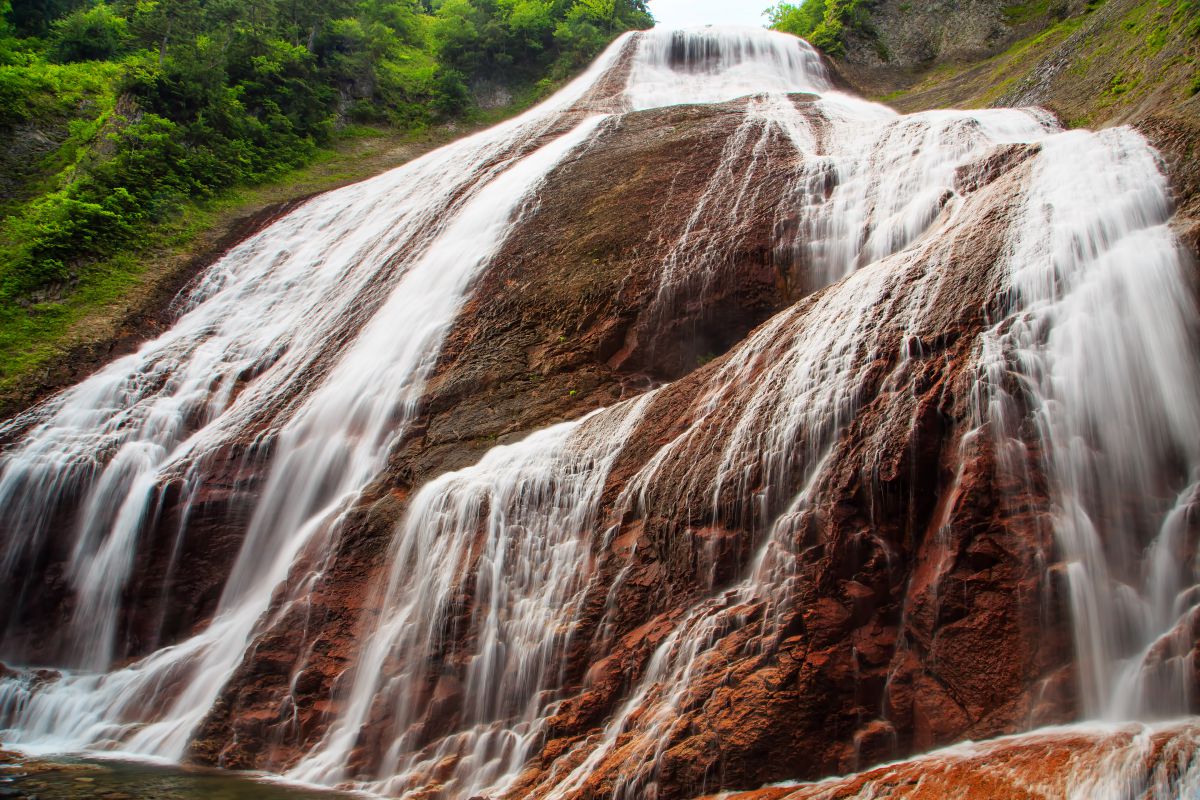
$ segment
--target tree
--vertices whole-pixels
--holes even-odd
[[[552,4],[547,0],[502,0],[499,5],[514,49],[524,49],[539,52],[551,44],[555,27]]]
[[[0,0],[0,127],[11,127],[49,113],[70,116],[72,133],[53,162],[68,167],[44,180],[52,189],[20,206],[8,219],[0,237],[0,298],[22,296],[50,283],[67,284],[109,256],[133,247],[141,236],[188,205],[237,185],[260,181],[306,162],[342,121],[385,122],[410,129],[474,113],[476,101],[471,90],[484,79],[497,80],[523,101],[582,67],[620,31],[652,25],[645,0]],[[45,61],[90,62],[85,68],[47,68]]]
[[[165,64],[171,47],[177,42],[187,40],[202,30],[207,4],[201,0],[121,0],[119,7],[129,22],[130,32],[144,47],[157,51],[159,66]]]
[[[16,37],[15,30],[9,20],[9,16],[11,12],[11,3],[7,0],[0,0],[0,65],[5,65],[13,62],[18,51],[18,44]]]
[[[432,32],[434,51],[438,59],[454,69],[470,73],[479,65],[481,36],[479,28],[488,20],[469,0],[444,0],[436,12]]]
[[[823,22],[826,9],[826,0],[805,0],[799,6],[789,3],[781,3],[768,9],[766,13],[772,28],[803,38],[809,38],[815,29]]]
[[[6,15],[18,35],[28,37],[34,36],[38,37],[45,36],[49,31],[53,22],[73,11],[87,4],[87,0],[11,0],[11,6]]]
[[[110,7],[102,4],[88,9],[80,9],[53,23],[50,39],[51,45],[50,52],[53,59],[62,63],[111,59],[125,51],[129,37],[126,20],[116,15]]]
[[[816,47],[832,55],[841,55],[844,51],[844,38],[846,30],[854,30],[871,36],[872,32],[864,0],[805,0],[799,7],[788,3],[781,3],[767,10],[772,28],[793,34],[806,39]]]

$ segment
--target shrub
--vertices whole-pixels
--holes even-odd
[[[416,130],[434,120],[471,114],[474,101],[468,86],[501,70],[516,94],[583,66],[620,31],[652,23],[644,0],[297,0],[245,3],[202,0],[43,0],[21,3],[21,13],[4,17],[11,0],[0,0],[0,129],[30,122],[66,127],[68,138],[45,162],[43,195],[13,208],[0,232],[0,295],[29,297],[42,285],[69,283],[73,274],[87,275],[88,266],[133,249],[152,225],[166,221],[187,205],[238,185],[259,182],[307,162],[332,136],[337,119],[384,121]],[[44,41],[18,37],[46,33]]]
[[[769,9],[767,13],[772,28],[795,35],[802,38],[809,38],[822,23],[824,19],[826,8],[826,0],[805,0],[798,6],[788,3],[781,3]]]

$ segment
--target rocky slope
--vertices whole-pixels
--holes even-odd
[[[247,647],[187,742],[186,757],[203,764],[301,773],[409,797],[469,797],[479,753],[517,759],[496,797],[678,798],[843,773],[952,743],[1070,721],[1087,710],[1070,615],[1067,555],[1055,531],[1060,479],[1051,469],[1054,441],[1040,430],[1038,376],[988,362],[986,343],[1009,346],[1027,318],[1008,266],[1039,217],[1028,211],[1064,150],[1044,150],[1053,127],[1038,114],[894,116],[863,105],[794,91],[768,97],[628,110],[622,92],[636,77],[635,44],[627,42],[589,92],[544,126],[482,158],[478,175],[540,152],[599,112],[609,114],[579,148],[549,171],[457,311],[382,470],[344,511],[322,518],[288,565]],[[217,622],[289,429],[383,297],[409,250],[391,254],[274,401],[226,424],[233,433],[157,473],[119,604],[117,664],[151,665]],[[7,583],[5,646],[33,661],[54,661],[65,642],[39,634],[50,620],[67,627],[81,614],[70,576],[77,495],[50,509],[48,544],[21,564],[39,580]],[[1156,520],[1187,480],[1188,451],[1164,446],[1150,500],[1129,488],[1106,498],[1095,525],[1114,528],[1154,504]],[[1176,230],[1194,237],[1188,128],[1166,124],[1160,141],[1175,141]],[[1158,657],[1189,688],[1200,688],[1187,618]],[[424,581],[443,598],[420,635],[392,622]],[[727,45],[716,39],[665,64],[702,75]],[[1139,165],[1140,143],[1116,136],[1075,142]],[[866,782],[911,782],[921,763],[852,780],[832,796],[854,796]],[[287,359],[272,351],[228,389],[238,398]],[[155,694],[186,697],[186,664],[156,677]],[[111,734],[137,739],[145,708],[124,706]],[[1199,531],[1187,514],[1174,547],[1180,564],[1194,555]],[[453,217],[479,188],[469,181],[449,192],[437,216]],[[1084,754],[1107,746],[1086,734],[1064,735],[1053,746]],[[25,700],[66,679],[45,672],[26,679]],[[39,423],[36,412],[5,429],[10,447]],[[1132,218],[1151,227],[1171,214],[1150,202]],[[1087,241],[1105,258],[1128,231]],[[497,707],[480,711],[479,685],[497,688]],[[497,580],[525,604],[497,605]],[[1138,551],[1156,541],[1149,524],[1136,530]],[[411,245],[416,253],[438,233],[432,223]],[[568,575],[541,572],[565,553]],[[999,777],[978,796],[1008,796]],[[347,720],[356,724],[340,751],[334,745]],[[820,796],[783,788],[755,796]],[[411,319],[394,318],[390,331],[398,339]],[[311,762],[334,752],[337,770]],[[490,569],[513,559],[517,575]],[[489,650],[497,631],[513,641]],[[184,424],[205,430],[199,411]],[[977,772],[968,756],[953,769]]]
[[[868,326],[912,336],[878,346],[892,356],[854,365],[864,376],[846,416],[852,418],[811,496],[812,515],[780,545],[800,559],[784,597],[731,595],[703,606],[722,626],[711,655],[721,670],[696,666],[683,699],[674,698],[670,732],[655,729],[617,744],[570,796],[606,796],[636,776],[653,782],[660,797],[688,797],[710,785],[742,786],[836,773],[969,737],[986,737],[1073,718],[1076,706],[1064,590],[1044,561],[1056,548],[1042,523],[1047,501],[1003,472],[992,443],[973,436],[971,343],[986,322],[983,317],[1030,151],[1015,147],[960,170],[958,188],[968,205],[941,239],[943,249],[906,264],[877,265],[895,271],[896,291],[933,281],[916,317],[882,318]],[[656,342],[660,361],[636,347],[637,322],[653,295],[635,284],[644,263],[603,244],[582,292],[557,270],[572,257],[521,259],[522,234],[486,281],[503,281],[504,292],[480,292],[468,323],[454,333],[411,439],[394,454],[385,495],[346,530],[320,590],[263,641],[195,745],[194,754],[226,765],[278,768],[319,739],[331,709],[321,703],[352,652],[358,606],[348,598],[361,596],[412,490],[447,469],[469,465],[496,438],[556,421],[564,404],[610,403],[677,369],[680,357],[669,341]],[[577,688],[551,721],[541,763],[512,796],[548,793],[566,752],[568,765],[588,752],[587,734],[617,711],[629,681],[642,675],[651,652],[694,614],[694,605],[715,587],[736,585],[755,549],[753,515],[735,491],[711,510],[696,502],[697,490],[718,481],[716,454],[737,426],[727,415],[754,404],[743,388],[759,386],[774,359],[786,359],[787,340],[808,335],[803,326],[836,300],[820,293],[795,306],[756,338],[656,394],[611,474],[603,516],[621,520],[618,530],[595,542],[594,589],[577,621],[579,646],[566,655],[566,686]],[[795,283],[750,237],[750,250],[735,251],[744,295],[714,294],[730,317],[687,316],[702,336],[720,336],[734,320],[744,328],[789,298],[772,288]],[[547,186],[539,211],[527,222],[535,252],[544,256],[540,220],[562,231],[561,208],[586,208],[604,221],[603,204],[580,193],[594,157],[583,157]],[[641,119],[628,123],[640,143],[666,138],[665,151],[701,161],[678,137],[683,118],[712,136],[722,119],[712,111],[687,110],[648,114],[644,125],[672,124],[671,137],[647,136]],[[426,726],[452,731],[465,698],[440,681],[430,687]],[[601,327],[581,327],[545,312],[547,285],[589,302],[568,312]],[[660,448],[682,434],[685,443],[657,464],[637,509],[620,505]],[[636,208],[642,194],[635,182],[630,195],[608,194],[616,208]],[[647,747],[659,747],[652,774],[636,775]],[[274,717],[277,708],[320,709],[297,720]],[[618,145],[617,163],[657,164],[651,152],[630,161]],[[780,209],[751,210],[762,228]],[[734,385],[721,383],[725,370],[743,369]],[[620,289],[622,314],[604,303]],[[654,248],[644,242],[628,251],[643,257]],[[703,414],[716,390],[720,412]],[[557,203],[559,187],[571,187],[571,198]]]
[[[883,0],[868,5],[865,29],[849,33],[846,54],[832,62],[841,77],[866,95],[881,97],[905,111],[925,108],[1042,105],[1058,113],[1069,124],[1096,127],[1113,122],[1128,122],[1158,111],[1183,117],[1195,116],[1197,65],[1200,37],[1197,9],[1190,2],[1144,2],[1140,0],[1107,0],[1096,2],[1003,4],[992,2],[917,5]]]
[[[410,492],[447,471],[472,465],[488,448],[641,392],[663,378],[689,372],[704,355],[726,347],[787,301],[787,266],[774,263],[770,243],[779,195],[767,189],[782,178],[790,156],[777,141],[774,168],[770,157],[758,163],[746,202],[743,231],[722,230],[720,236],[740,235],[735,247],[720,251],[729,270],[755,264],[749,275],[669,314],[677,333],[657,328],[653,269],[680,235],[704,183],[675,177],[712,175],[740,121],[734,109],[686,107],[631,115],[604,135],[590,151],[555,174],[541,191],[538,207],[501,252],[453,330],[409,436],[392,453],[387,475],[369,493],[372,498],[342,534],[325,579],[313,598],[284,622],[262,659],[243,664],[247,683],[234,682],[235,693],[211,721],[196,749],[221,763],[242,766],[258,765],[273,725],[254,710],[274,709],[286,695],[299,707],[315,711],[314,699],[327,696],[354,644],[360,608],[346,599],[363,594],[375,578],[396,521],[403,517]],[[329,719],[319,712],[290,745],[310,744]],[[309,678],[299,696],[290,678],[306,662]],[[628,225],[631,216],[664,219],[662,227]],[[218,563],[210,571],[218,584],[224,571]],[[310,649],[322,654],[312,663]]]

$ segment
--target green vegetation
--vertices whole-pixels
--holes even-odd
[[[240,188],[278,183],[365,130],[417,135],[432,125],[458,119],[475,125],[505,112],[479,109],[471,88],[486,83],[511,98],[510,107],[528,105],[585,64],[620,32],[652,24],[643,0],[0,0],[0,132],[8,144],[0,168],[0,385],[43,359],[57,336],[95,307],[110,303],[137,282],[148,248],[173,247],[196,235]]]
[[[1185,22],[1184,28],[1187,36],[1194,39],[1200,39],[1200,0],[1183,0],[1183,2],[1179,2],[1173,14]]]
[[[1110,95],[1114,98],[1126,93],[1136,84],[1136,80],[1131,81],[1124,73],[1118,72],[1112,76],[1106,91]]]
[[[1002,11],[1005,21],[1010,25],[1021,25],[1044,17],[1049,13],[1051,6],[1051,0],[1028,0],[1028,2],[1014,4],[1003,7]]]
[[[870,22],[869,0],[804,0],[798,5],[782,2],[766,11],[772,28],[804,38],[816,47],[833,56],[841,56],[845,50],[845,36],[847,32],[854,31],[870,39],[877,38]]]
[[[942,87],[966,81],[958,90],[959,94],[971,93],[969,99],[951,96],[944,99],[946,105],[990,106],[996,103],[1015,87],[1037,60],[1060,45],[1083,24],[1085,17],[1077,16],[1057,22],[1042,30],[1014,43],[1008,50],[977,65],[963,64],[946,64],[932,70],[914,87],[896,92],[880,99],[903,106],[905,97],[924,92],[936,92]]]
[[[271,206],[373,176],[446,141],[453,134],[449,126],[411,133],[392,128],[356,125],[343,129],[329,147],[320,149],[309,165],[257,186],[233,188],[208,201],[188,203],[174,219],[148,228],[135,247],[87,265],[70,288],[59,297],[40,302],[35,298],[4,308],[0,331],[0,408],[10,407],[36,386],[38,370],[78,346],[86,346],[116,334],[125,314],[140,308],[153,293],[156,282],[168,278],[199,254],[212,253],[223,234],[243,219]]]
[[[1051,81],[1039,91],[1038,102],[1052,109],[1071,127],[1090,127],[1147,113],[1148,109],[1174,110],[1200,92],[1196,66],[1200,61],[1200,0],[1107,0],[1111,7],[1103,15],[1094,13],[1106,0],[1089,0],[1081,12],[1057,20],[1050,5],[1046,7],[1045,27],[1012,44],[1006,51],[979,62],[942,64],[928,71],[914,86],[879,97],[902,110],[948,106],[981,107],[1023,101],[1022,91],[1029,87],[1031,76],[1046,74],[1051,58],[1057,66],[1050,69]],[[1018,14],[1033,14],[1041,7],[1038,0],[1025,5],[1009,7],[1011,20]]]

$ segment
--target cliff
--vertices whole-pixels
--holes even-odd
[[[1190,2],[1144,2],[1121,0],[1085,3],[1033,3],[1006,5],[988,2],[909,4],[885,0],[867,5],[865,29],[848,32],[845,55],[832,60],[840,75],[857,90],[907,111],[929,108],[1040,105],[1056,112],[1068,125],[1093,127],[1130,122],[1157,113],[1194,119],[1198,105],[1196,59],[1200,49],[1197,9]]]

